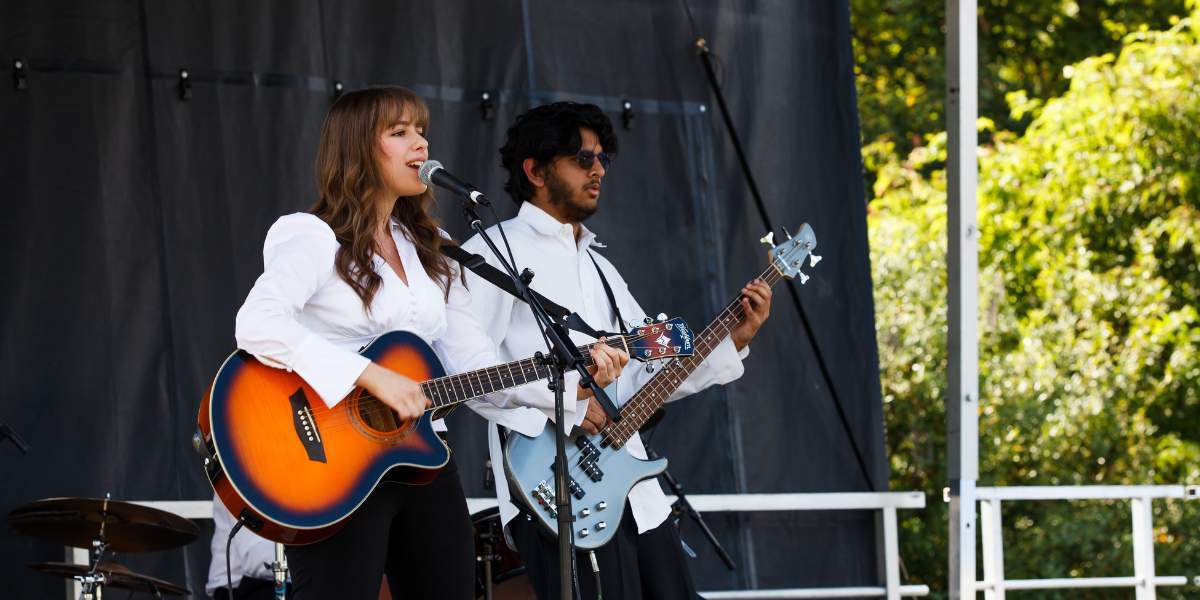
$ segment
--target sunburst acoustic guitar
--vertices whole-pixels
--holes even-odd
[[[412,332],[392,331],[377,338],[360,352],[373,361],[417,381],[433,405],[419,419],[402,421],[394,411],[359,387],[330,409],[298,374],[263,364],[241,349],[227,357],[200,406],[196,447],[203,454],[205,471],[221,502],[249,528],[268,540],[290,544],[312,543],[332,535],[387,475],[389,479],[415,484],[428,483],[449,460],[449,449],[433,430],[431,414],[493,392],[549,378],[552,368],[536,357],[455,375],[447,375],[432,348]],[[639,327],[626,335],[609,337],[605,342],[642,361],[691,355],[692,334],[680,318]],[[579,348],[587,358],[592,344]]]

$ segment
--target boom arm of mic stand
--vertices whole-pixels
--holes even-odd
[[[701,515],[689,502],[679,482],[665,468],[661,475],[678,499],[677,501],[688,515],[699,527],[716,551],[719,557],[725,564],[729,570],[737,570],[734,562],[718,540]],[[657,460],[659,456],[649,445],[644,445],[649,460]]]
[[[580,385],[591,390],[594,396],[611,421],[616,422],[620,420],[620,414],[615,405],[601,386],[597,384],[592,376],[587,370],[583,356],[571,341],[565,327],[551,316],[537,299],[531,293],[524,280],[517,274],[515,265],[510,265],[482,226],[482,222],[471,203],[465,203],[464,209],[471,227],[484,241],[512,279],[515,286],[530,309],[548,341],[550,353],[557,358],[565,368],[573,368],[580,376]]]

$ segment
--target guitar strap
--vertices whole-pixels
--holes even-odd
[[[441,253],[454,260],[480,277],[520,300],[524,301],[509,275],[487,263],[481,255],[471,253],[456,245],[444,244],[440,248]],[[589,325],[577,314],[553,302],[531,288],[530,293],[540,302],[549,314],[562,322],[569,328],[595,338],[612,335],[602,331],[597,331]],[[609,286],[602,273],[600,275],[615,311],[616,306]],[[622,332],[625,332],[624,322],[620,322]]]
[[[627,334],[628,332],[626,324],[620,312],[615,296],[607,279],[590,250],[589,249],[588,255],[591,259],[601,280],[602,284],[607,296],[615,318],[622,334]]]

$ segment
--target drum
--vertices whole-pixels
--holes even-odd
[[[536,600],[536,595],[525,574],[525,569],[517,552],[509,548],[505,541],[498,508],[492,507],[472,515],[475,537],[477,598],[488,600]]]

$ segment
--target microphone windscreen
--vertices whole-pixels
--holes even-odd
[[[431,179],[434,172],[443,168],[442,164],[436,160],[426,160],[419,169],[419,179],[428,186],[434,186],[434,185]]]

